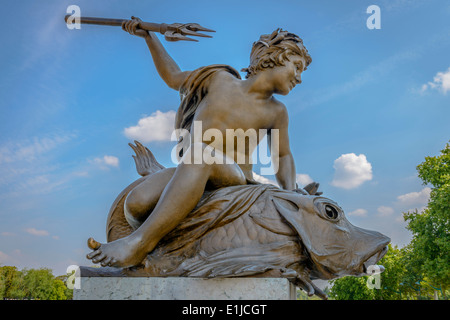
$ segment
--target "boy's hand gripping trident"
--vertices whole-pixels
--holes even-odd
[[[167,24],[163,23],[160,24],[156,23],[144,22],[135,17],[131,17],[131,19],[140,22],[136,25],[136,29],[139,29],[147,31],[158,32],[164,35],[167,41],[177,41],[181,40],[194,41],[199,41],[186,36],[210,37],[212,36],[208,35],[197,31],[208,32],[216,32],[213,30],[205,28],[196,23],[188,23],[184,24],[178,23]],[[124,19],[110,19],[90,17],[80,17],[79,23],[84,24],[106,25],[113,26],[123,26],[130,20]],[[66,15],[65,18],[66,23],[71,23],[76,21],[69,20],[70,15]]]

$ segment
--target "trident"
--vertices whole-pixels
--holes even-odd
[[[212,36],[198,32],[196,31],[211,32],[215,32],[214,30],[208,29],[203,27],[196,23],[188,23],[184,24],[178,23],[167,24],[163,23],[159,24],[158,23],[142,22],[142,20],[139,24],[139,28],[145,30],[154,32],[158,32],[164,35],[167,41],[177,41],[181,40],[194,41],[199,41],[186,36],[194,36],[211,38]],[[104,25],[115,26],[122,26],[123,23],[130,20],[124,19],[112,19],[106,18],[84,17],[80,17],[79,23],[84,24]],[[71,15],[66,15],[65,18],[66,23],[69,23],[68,20]]]

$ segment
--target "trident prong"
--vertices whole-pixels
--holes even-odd
[[[200,32],[214,32],[216,31],[203,27],[196,23],[188,23],[184,24],[178,23],[167,24],[163,23],[154,23],[139,21],[139,28],[147,31],[158,32],[164,35],[167,41],[176,41],[180,40],[195,41],[199,41],[186,36],[206,37],[211,38],[211,36]],[[81,17],[78,19],[69,19],[70,15],[66,15],[65,18],[66,23],[71,23],[92,24],[98,25],[121,26],[125,22],[130,21],[126,19],[110,19],[90,17]]]

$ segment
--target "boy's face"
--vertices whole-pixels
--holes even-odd
[[[273,73],[270,76],[273,81],[274,93],[283,95],[287,95],[296,85],[301,83],[301,75],[306,65],[306,61],[302,56],[298,55],[290,55],[288,60],[285,61],[284,66],[276,66],[269,70]]]

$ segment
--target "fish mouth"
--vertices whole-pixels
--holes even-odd
[[[381,273],[386,269],[381,265],[377,265],[376,263],[384,257],[388,250],[388,246],[387,245],[383,245],[381,249],[378,250],[372,255],[362,263],[360,270],[362,269],[362,273],[366,275],[371,275],[379,273]]]
[[[313,267],[311,275],[317,278],[326,279],[332,279],[348,275],[357,276],[357,277],[362,276],[370,275],[379,274],[385,271],[385,267],[376,263],[382,259],[388,250],[388,245],[386,243],[382,244],[369,254],[367,258],[362,258],[360,263],[352,266],[346,267],[340,270],[334,270],[333,267],[323,265],[318,261],[312,257],[311,257],[314,267]]]

